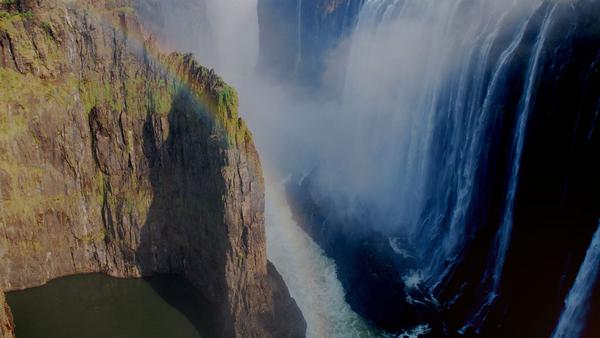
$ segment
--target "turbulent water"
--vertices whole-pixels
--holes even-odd
[[[344,291],[337,277],[335,263],[325,255],[315,242],[298,227],[293,219],[292,212],[287,204],[284,189],[284,182],[279,182],[271,178],[266,180],[266,211],[267,247],[269,258],[281,273],[292,296],[299,306],[307,322],[307,337],[315,338],[322,337],[355,337],[359,338],[378,337],[378,333],[372,328],[349,307],[344,298]]]
[[[520,185],[521,168],[532,112],[536,106],[545,70],[557,71],[561,66],[548,63],[561,49],[570,44],[572,24],[559,20],[573,9],[567,3],[533,0],[524,1],[392,0],[366,0],[359,14],[355,29],[350,37],[347,62],[341,64],[344,79],[337,109],[323,109],[322,114],[334,121],[325,132],[328,136],[315,152],[321,156],[318,160],[317,184],[322,193],[333,200],[338,214],[362,219],[364,224],[395,238],[403,238],[404,247],[393,249],[404,257],[418,257],[420,270],[406,272],[411,285],[424,285],[435,295],[444,290],[463,263],[463,257],[473,238],[485,242],[487,259],[477,286],[479,299],[472,304],[460,333],[479,330],[501,293],[501,285],[513,234],[516,201]],[[476,238],[481,231],[494,232],[490,239]]]
[[[428,290],[421,299],[407,298],[409,304],[436,304],[440,307],[450,307],[467,292],[471,293],[459,315],[457,332],[467,335],[479,331],[502,295],[502,285],[513,237],[516,205],[521,186],[522,164],[533,115],[540,99],[540,87],[548,72],[559,72],[560,66],[552,63],[571,43],[573,25],[564,19],[572,9],[569,3],[537,0],[514,1],[510,0],[365,0],[356,18],[349,0],[341,24],[356,22],[352,32],[332,54],[336,60],[328,65],[327,74],[339,74],[327,87],[334,88],[331,101],[316,97],[314,105],[273,94],[270,102],[283,101],[281,105],[250,105],[252,113],[271,110],[279,112],[259,119],[251,114],[247,118],[258,133],[257,140],[265,156],[275,160],[283,168],[293,167],[298,172],[311,172],[320,192],[343,219],[360,219],[362,224],[389,236],[390,245],[400,258],[418,261],[407,271],[399,271],[408,289]],[[308,2],[297,1],[296,60],[303,58],[303,8]],[[465,273],[465,255],[475,245],[481,260],[468,262],[470,271]],[[281,259],[275,263],[283,270],[286,263]],[[292,292],[300,286],[289,281]],[[438,303],[436,298],[443,293],[444,303]],[[307,315],[310,323],[320,316]],[[290,149],[301,150],[290,156]],[[456,280],[468,276],[471,280]],[[314,307],[305,305],[303,311]]]

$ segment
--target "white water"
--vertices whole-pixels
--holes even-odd
[[[318,183],[324,193],[336,200],[339,211],[351,214],[361,207],[371,209],[374,219],[370,221],[385,230],[399,230],[415,247],[402,249],[395,240],[389,240],[392,249],[405,257],[421,258],[421,269],[405,275],[406,286],[413,289],[425,283],[436,287],[460,259],[460,253],[469,235],[469,218],[478,189],[486,190],[476,178],[480,169],[488,165],[486,155],[491,136],[490,128],[504,112],[498,107],[508,87],[508,76],[533,15],[542,3],[537,0],[485,0],[468,2],[457,0],[366,0],[351,40],[347,64],[342,62],[344,79],[339,102],[297,102],[280,83],[266,84],[253,72],[258,52],[258,30],[255,0],[206,0],[210,21],[217,34],[214,48],[194,51],[216,54],[213,66],[239,89],[242,112],[254,132],[263,160],[276,161],[279,167],[310,171],[316,163],[320,169]],[[294,224],[279,181],[267,180],[266,209],[269,257],[281,273],[307,320],[310,337],[367,337],[375,335],[344,301],[344,292],[335,273],[335,265],[307,235]],[[465,328],[481,326],[489,307],[496,299],[512,231],[513,212],[527,121],[533,100],[546,33],[550,26],[553,10],[546,17],[532,52],[520,108],[517,113],[505,208],[486,275],[481,283],[491,291]],[[297,44],[296,69],[302,60],[302,0],[297,0],[298,16],[289,25],[297,25]],[[496,56],[492,48],[498,45],[504,48]],[[503,39],[508,40],[507,46],[496,42]],[[305,164],[299,157],[311,158]],[[444,155],[436,154],[442,147]]]
[[[591,294],[597,282],[600,271],[600,225],[593,237],[577,276],[575,282],[566,298],[564,307],[558,324],[553,333],[552,338],[577,338],[581,337],[582,331],[584,329],[586,318],[588,314]]]
[[[513,142],[512,157],[512,163],[502,223],[495,237],[495,253],[488,271],[492,273],[492,286],[485,301],[470,321],[459,332],[464,333],[467,328],[474,327],[477,331],[485,319],[490,306],[494,303],[498,296],[502,274],[510,243],[513,225],[515,198],[517,191],[522,155],[529,116],[537,87],[538,75],[543,49],[556,7],[555,4],[546,14],[534,47],[534,52],[531,58],[526,76],[526,87],[519,105],[519,113]],[[531,16],[523,26],[518,38],[514,40],[514,48],[509,48],[511,54],[515,52],[516,46],[520,43]]]
[[[319,150],[327,153],[322,161],[320,186],[333,197],[344,196],[344,206],[350,213],[361,206],[375,211],[371,224],[380,224],[382,230],[402,231],[419,248],[426,280],[435,286],[454,265],[445,263],[456,259],[464,246],[476,192],[479,188],[478,176],[479,168],[486,165],[486,154],[492,136],[490,131],[502,112],[498,104],[505,96],[508,75],[531,18],[541,5],[541,1],[480,1],[467,8],[462,1],[366,0],[352,38],[340,112],[338,129],[332,132],[334,140]],[[536,63],[530,67],[528,88],[524,96],[524,107],[518,115],[518,129],[516,133],[510,186],[507,190],[506,215],[498,237],[497,263],[492,267],[494,279],[499,280],[511,233],[512,214],[524,134],[538,67]],[[510,33],[511,42],[497,59],[493,59],[492,48],[499,38],[504,38]],[[440,145],[444,147],[443,154],[439,154]],[[446,134],[436,135],[441,129]],[[346,168],[340,174],[339,167]]]
[[[335,263],[327,257],[317,244],[296,225],[286,199],[282,182],[266,176],[266,209],[267,247],[268,256],[282,276],[286,283],[292,296],[296,301],[302,312],[307,322],[307,337],[312,338],[332,337],[347,338],[354,337],[361,338],[378,337],[376,333],[361,317],[354,313],[344,298],[344,290],[337,277]]]
[[[297,6],[297,28],[296,26],[297,32],[297,51],[294,71],[297,72],[302,61],[302,25],[303,0],[296,0],[298,1]]]
[[[500,229],[498,233],[498,247],[493,276],[493,292],[498,291],[500,278],[503,269],[512,231],[515,200],[518,185],[520,168],[522,155],[525,139],[527,124],[533,101],[535,100],[535,92],[537,88],[538,80],[539,66],[541,62],[542,52],[556,7],[554,5],[551,10],[545,16],[543,25],[537,39],[527,75],[526,90],[520,104],[521,111],[518,118],[513,149],[513,160],[509,185],[503,221]]]
[[[424,252],[432,252],[430,274],[436,274],[445,260],[459,251],[465,237],[468,213],[476,185],[476,176],[486,148],[489,126],[497,116],[496,100],[503,92],[511,52],[497,66],[493,81],[485,81],[490,62],[490,51],[502,28],[532,10],[525,2],[483,1],[471,8],[472,13],[462,14],[461,1],[368,0],[361,11],[351,45],[340,108],[326,114],[335,115],[337,123],[330,131],[329,143],[324,141],[318,152],[322,154],[319,186],[334,198],[343,200],[344,211],[351,213],[359,207],[367,207],[375,215],[372,224],[380,224],[381,230],[398,229],[406,232]],[[440,142],[447,142],[447,160],[436,159],[433,153]],[[446,139],[434,136],[440,125],[452,126]],[[425,208],[430,209],[428,217],[422,219]],[[509,48],[516,50],[520,37]]]
[[[326,337],[352,337],[363,338],[378,337],[377,333],[358,315],[352,310],[345,300],[343,287],[337,277],[335,263],[324,254],[317,244],[296,225],[286,200],[281,181],[266,173],[266,202],[265,209],[267,236],[267,256],[283,277],[290,292],[300,308],[307,323],[307,337],[321,338]],[[257,0],[205,0],[208,21],[214,36],[193,46],[186,46],[239,90],[241,112],[256,133],[255,138],[263,164],[273,160],[272,143],[281,141],[286,130],[283,126],[290,121],[298,120],[293,115],[301,116],[301,112],[290,103],[282,89],[263,80],[255,71],[258,54],[258,33]],[[297,17],[297,29],[297,53],[296,68],[302,62],[302,20],[303,0],[298,0]]]
[[[427,325],[423,324],[416,327],[410,330],[401,332],[401,333],[397,335],[397,338],[417,338],[427,334],[431,332],[431,328]]]

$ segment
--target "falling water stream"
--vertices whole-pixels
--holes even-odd
[[[379,336],[375,330],[353,311],[344,299],[344,290],[337,277],[334,261],[326,257],[324,253],[312,239],[297,226],[286,200],[284,189],[284,182],[267,174],[266,185],[266,207],[267,249],[270,259],[282,275],[291,293],[301,310],[307,323],[307,337],[337,337],[341,338],[349,337],[366,338]]]
[[[204,52],[216,54],[212,66],[239,90],[241,112],[254,132],[263,163],[272,163],[266,175],[266,212],[268,256],[280,272],[306,318],[310,337],[374,337],[379,334],[346,303],[334,262],[296,223],[287,203],[282,181],[276,172],[316,170],[313,179],[321,194],[333,201],[339,213],[349,217],[368,215],[361,223],[388,236],[391,248],[401,256],[415,257],[417,269],[401,272],[406,285],[432,291],[426,296],[435,301],[436,292],[445,288],[455,272],[464,262],[464,252],[482,230],[490,233],[481,268],[472,284],[478,294],[463,318],[461,333],[481,328],[500,294],[507,257],[511,245],[522,164],[531,116],[534,112],[539,86],[555,40],[551,38],[561,12],[568,4],[556,1],[530,0],[378,0],[348,1],[342,8],[342,25],[354,26],[351,32],[331,55],[340,56],[327,70],[341,75],[330,98],[299,98],[286,92],[288,83],[266,83],[255,68],[259,50],[257,0],[245,1],[242,7],[234,0],[207,0],[207,8],[217,36],[215,48],[196,48],[201,60]],[[304,25],[310,20],[309,1],[298,0],[290,3],[292,32],[289,47],[296,50],[289,71],[299,73],[310,44],[303,45],[312,31]],[[494,189],[498,197],[497,215],[491,216],[488,191]],[[494,149],[501,138],[506,149]],[[413,332],[413,336],[428,331],[423,327]],[[492,187],[493,179],[503,181]]]
[[[594,235],[584,260],[580,268],[575,281],[566,299],[564,308],[557,326],[551,338],[579,338],[584,328],[585,323],[592,293],[598,279],[600,262],[600,223],[599,227]]]

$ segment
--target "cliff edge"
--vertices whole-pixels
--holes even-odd
[[[10,338],[14,337],[14,324],[11,311],[5,299],[4,293],[0,289],[0,338]]]
[[[220,315],[219,337],[302,337],[307,325],[277,271],[267,262],[264,223],[264,185],[260,163],[250,132],[237,113],[237,94],[212,71],[202,67],[189,55],[161,53],[151,40],[146,37],[128,1],[22,1],[5,1],[0,7],[0,287],[8,291],[37,286],[57,277],[83,273],[100,272],[119,277],[139,277],[162,273],[182,274],[213,304]]]

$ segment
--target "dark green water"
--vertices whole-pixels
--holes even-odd
[[[117,279],[98,274],[67,277],[55,280],[42,287],[7,294],[8,302],[12,309],[15,320],[17,337],[22,338],[177,338],[193,338],[214,336],[210,333],[213,320],[210,309],[193,288],[180,277],[172,276],[161,276],[144,279]]]

